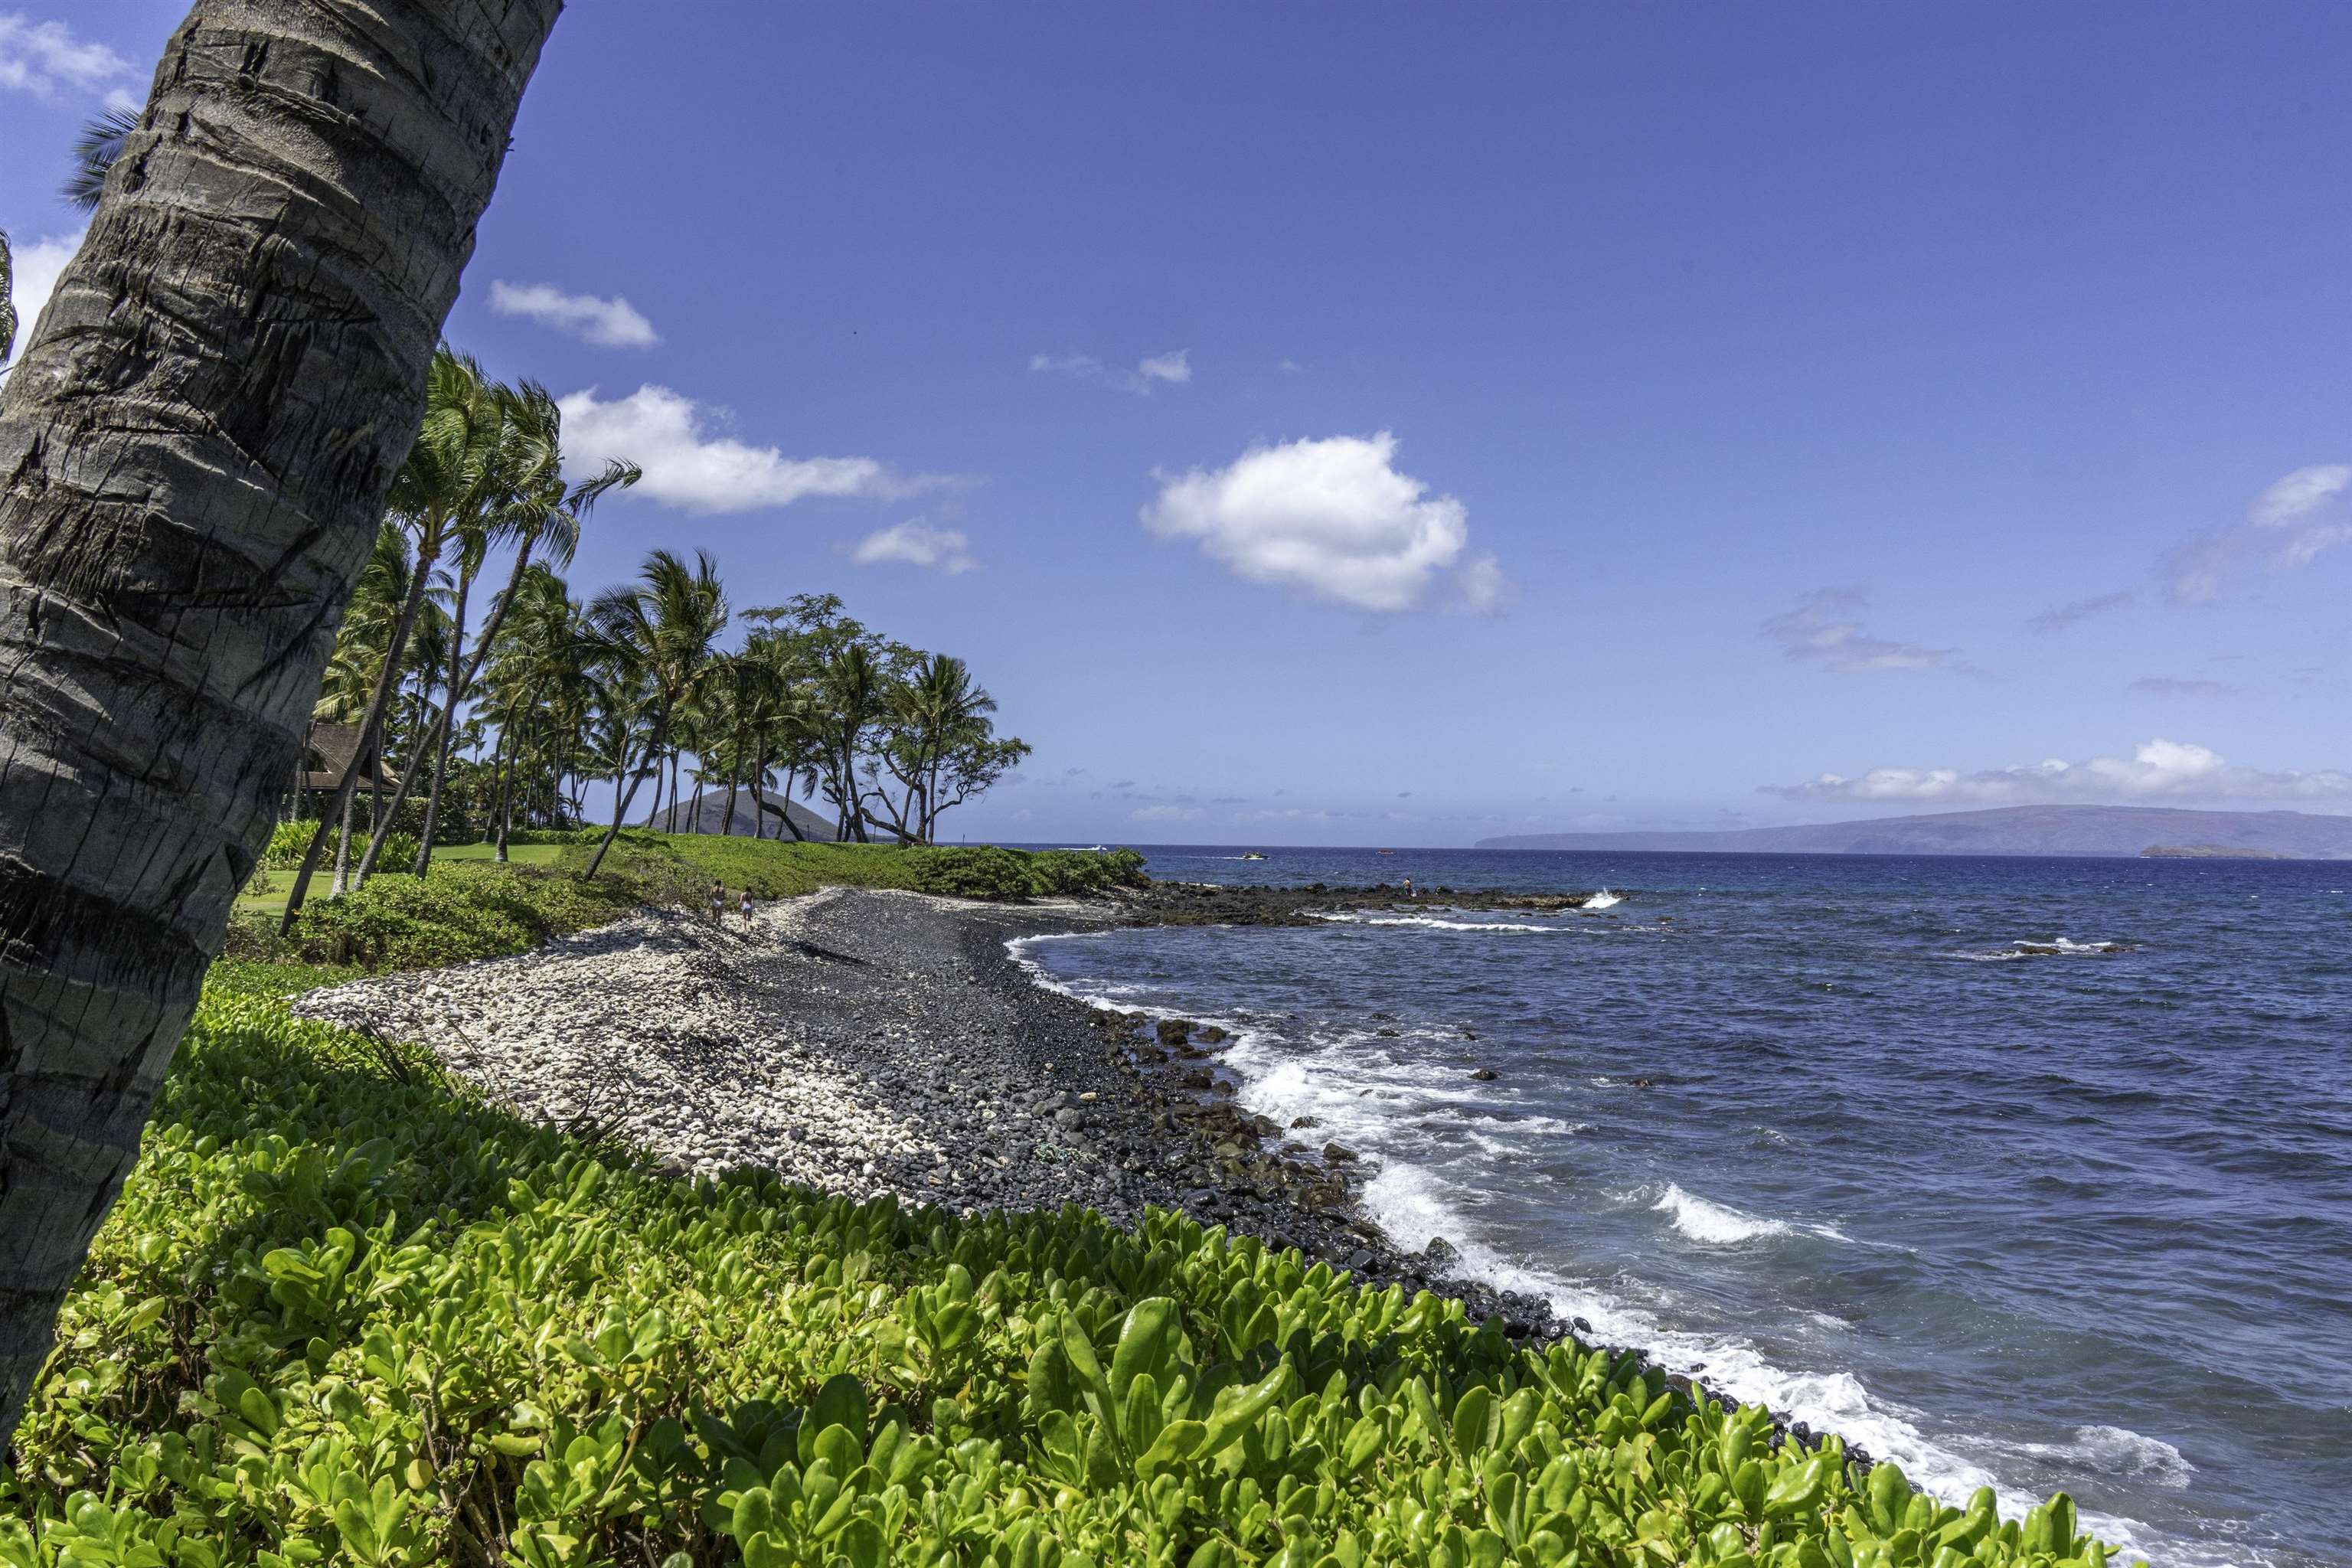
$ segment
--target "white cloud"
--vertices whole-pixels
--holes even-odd
[[[978,569],[981,563],[970,553],[968,538],[961,531],[930,528],[919,518],[873,531],[850,549],[850,560],[858,564],[907,563],[952,575]]]
[[[2030,617],[2025,624],[2029,631],[2046,635],[2063,632],[2090,619],[2134,606],[2138,595],[2127,590],[2076,600]]]
[[[2219,697],[2235,694],[2238,689],[2212,679],[2157,676],[2137,678],[2131,684],[2131,689],[2146,694],[2166,697]]]
[[[1188,822],[1201,820],[1206,814],[1199,807],[1161,805],[1139,808],[1129,814],[1129,819],[1139,823],[1160,822]]]
[[[2326,551],[2352,541],[2352,464],[2322,464],[2295,468],[2270,485],[2252,501],[2244,522],[2201,535],[2175,549],[2158,566],[2168,595],[2177,605],[2212,604],[2233,594],[2258,565],[2266,563],[2272,571],[2291,571],[2308,565]]]
[[[948,476],[900,476],[871,457],[788,458],[774,447],[758,447],[711,431],[728,416],[664,386],[646,384],[625,398],[601,402],[593,387],[560,398],[568,470],[576,478],[600,471],[608,459],[624,458],[642,465],[645,479],[627,494],[693,511],[720,513],[785,505],[811,496],[891,500],[962,482]]]
[[[1504,614],[1517,598],[1518,585],[1507,578],[1495,554],[1484,552],[1470,557],[1457,572],[1454,581],[1455,606],[1474,615],[1496,616]]]
[[[1429,496],[1424,482],[1394,468],[1398,440],[1385,430],[1370,438],[1339,437],[1252,448],[1226,468],[1155,474],[1161,491],[1139,514],[1144,526],[1161,537],[1198,540],[1203,552],[1249,581],[1300,588],[1318,597],[1373,611],[1402,611],[1431,603],[1447,586],[1462,607],[1498,610],[1508,595],[1508,584],[1492,556],[1478,556],[1455,570],[1468,541],[1466,507],[1454,496]]]
[[[35,23],[23,12],[0,13],[0,89],[23,91],[42,99],[53,98],[61,87],[93,92],[132,69],[131,62],[103,44],[79,38],[66,24],[53,21]]]
[[[1089,354],[1052,355],[1040,353],[1033,354],[1028,364],[1032,373],[1067,374],[1081,379],[1098,380],[1117,384],[1138,395],[1149,396],[1156,384],[1180,384],[1189,382],[1192,374],[1188,350],[1178,350],[1166,353],[1144,357],[1132,369],[1121,371]]]
[[[2290,525],[2342,495],[2352,483],[2352,465],[2331,464],[2310,466],[2293,471],[2266,489],[2250,510],[2249,521],[2258,526],[2279,527]]]
[[[1818,662],[1832,673],[1927,668],[1954,663],[1958,649],[1929,647],[1886,638],[1869,630],[1861,618],[1869,609],[1869,597],[1863,589],[1822,588],[1802,597],[1796,608],[1769,618],[1759,626],[1759,634],[1792,661]]]
[[[47,237],[12,251],[12,299],[18,317],[15,353],[20,357],[61,273],[79,248],[87,228],[67,235]],[[7,19],[0,16],[0,26]]]
[[[1192,374],[1187,351],[1180,350],[1170,353],[1144,358],[1138,364],[1135,374],[1145,382],[1163,382],[1180,384],[1190,381]]]
[[[490,308],[498,314],[523,317],[572,334],[598,346],[647,348],[661,342],[649,321],[621,296],[608,299],[584,294],[569,294],[550,284],[515,284],[495,279],[490,286]]]
[[[2352,797],[2352,774],[2336,769],[2275,773],[2232,765],[2208,747],[2158,738],[2138,747],[2130,759],[2099,758],[2071,763],[2062,760],[1975,773],[1948,769],[1879,768],[1853,779],[1829,773],[1801,785],[1765,786],[1761,792],[1793,800],[1853,803],[1935,803],[1977,805],[2131,801],[2172,798],[2217,799],[2307,799]]]
[[[1302,374],[1305,367],[1294,359],[1286,358],[1278,362],[1277,369],[1287,374]]]

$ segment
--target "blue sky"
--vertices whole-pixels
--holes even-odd
[[[449,335],[492,366],[570,394],[574,444],[646,460],[647,485],[598,514],[573,575],[583,589],[625,574],[652,545],[711,547],[742,605],[825,588],[894,636],[969,657],[1035,758],[956,828],[1006,838],[1447,844],[1543,828],[1736,826],[2051,799],[2352,810],[2352,428],[2348,428],[2352,12],[2336,5],[790,6],[719,0],[663,6],[573,5],[535,79]],[[0,1],[0,211],[29,279],[79,225],[54,196],[74,127],[114,92],[137,94],[181,5],[156,0]]]

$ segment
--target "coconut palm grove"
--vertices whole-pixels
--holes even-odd
[[[832,595],[804,595],[781,605],[735,607],[712,557],[653,551],[637,580],[576,596],[561,574],[600,495],[635,483],[636,469],[617,460],[587,483],[564,484],[560,410],[542,386],[498,384],[464,355],[443,348],[432,362],[422,435],[401,471],[327,666],[316,718],[351,731],[333,791],[310,792],[299,780],[286,800],[289,820],[316,820],[285,902],[289,932],[322,860],[332,864],[331,893],[366,885],[396,837],[405,851],[393,868],[426,875],[437,842],[489,840],[503,861],[512,835],[584,826],[591,783],[610,784],[611,815],[590,872],[640,804],[643,826],[700,832],[705,798],[724,799],[712,830],[768,837],[930,845],[945,812],[983,793],[1029,750],[993,731],[994,702],[960,658],[914,649],[864,626]],[[822,818],[792,807],[796,796],[823,804]]]

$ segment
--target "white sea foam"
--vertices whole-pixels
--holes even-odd
[[[1315,913],[1312,918],[1332,923],[1387,927],[1414,927],[1437,930],[1499,933],[1554,934],[1572,928],[1563,926],[1446,920],[1432,916],[1377,916],[1336,912]]]
[[[1581,907],[1587,912],[1607,910],[1623,901],[1623,896],[1604,888],[1588,897]]]
[[[2006,1517],[2020,1517],[2042,1499],[2003,1485],[1994,1471],[1926,1432],[1924,1413],[1874,1394],[1847,1371],[1801,1372],[1776,1365],[1753,1342],[1727,1326],[1669,1328],[1655,1314],[1672,1304],[1660,1294],[1649,1307],[1634,1304],[1622,1291],[1505,1253],[1480,1237],[1475,1216],[1482,1194],[1394,1152],[1402,1115],[1415,1115],[1434,1098],[1450,1098],[1454,1075],[1426,1062],[1367,1059],[1366,1044],[1396,1042],[1355,1033],[1308,1049],[1240,1027],[1222,1059],[1244,1079],[1242,1104],[1282,1121],[1310,1114],[1321,1123],[1318,1136],[1330,1136],[1368,1155],[1362,1207],[1402,1249],[1419,1250],[1441,1235],[1454,1244],[1467,1272],[1498,1288],[1541,1297],[1564,1319],[1584,1319],[1589,1342],[1641,1348],[1654,1363],[1671,1372],[1696,1376],[1735,1401],[1762,1405],[1901,1465],[1905,1475],[1946,1503],[1961,1507],[1979,1487],[1992,1486]],[[2058,1458],[2103,1464],[2152,1463],[2171,1485],[2159,1444],[2121,1428],[2084,1427]],[[1675,1215],[1675,1224],[1759,1236],[1787,1224],[1740,1214],[1670,1186],[1652,1205]],[[2084,1510],[2082,1527],[2136,1557],[2158,1555],[2147,1528],[2133,1521]],[[2160,1548],[2165,1568],[2258,1568],[2266,1559],[2238,1551],[2219,1555],[2168,1541]],[[1065,994],[1095,1001],[1108,989],[1055,984],[1021,950],[1035,937],[1006,944],[1034,978]]]
[[[2106,1474],[2152,1480],[2169,1489],[2186,1488],[2196,1470],[2174,1445],[2124,1427],[2107,1425],[2086,1425],[2076,1427],[2071,1442],[2061,1444],[2017,1444],[2019,1450],[2040,1457],[2085,1463]]]
[[[2042,957],[2069,957],[2106,956],[2136,951],[2138,944],[2116,941],[2096,941],[2079,942],[2062,935],[2053,940],[2020,939],[2004,947],[1989,951],[1955,952],[1946,956],[1971,962],[2003,962]]]
[[[1790,1227],[1783,1221],[1753,1217],[1685,1191],[1678,1184],[1668,1184],[1651,1207],[1672,1215],[1672,1227],[1686,1237],[1708,1245],[1734,1245],[1764,1237],[1787,1234]]]

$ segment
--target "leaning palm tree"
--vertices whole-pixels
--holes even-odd
[[[56,1312],[119,1188],[236,894],[261,851],[344,606],[423,411],[425,375],[505,154],[519,103],[562,1],[383,6],[351,0],[204,0],[167,48],[146,109],[107,181],[84,244],[64,271],[0,399],[0,1431],[12,1430],[50,1343]]]
[[[642,761],[657,771],[670,747],[677,721],[709,675],[718,644],[731,616],[713,558],[698,551],[693,568],[665,549],[648,555],[636,585],[607,590],[590,604],[589,620],[600,651],[625,685],[643,692],[647,728]],[[644,773],[635,770],[624,790],[617,786],[614,819],[585,870],[593,877],[617,834]]]
[[[576,550],[583,523],[600,498],[614,489],[633,487],[643,475],[635,464],[611,458],[596,477],[570,487],[564,483],[560,408],[554,395],[534,380],[494,390],[503,407],[503,422],[490,492],[479,515],[466,520],[461,531],[459,589],[443,721],[437,736],[424,748],[433,768],[415,872],[422,877],[429,867],[453,737],[449,717],[467,697],[518,587],[540,550],[559,565],[568,565]],[[463,665],[466,599],[488,547],[505,538],[517,546],[506,588],[494,602],[489,618]]]
[[[426,409],[419,435],[394,477],[388,499],[388,511],[414,538],[415,567],[408,595],[394,626],[383,672],[361,723],[358,750],[373,753],[390,711],[388,700],[437,564],[460,521],[473,513],[493,476],[504,411],[478,363],[444,346],[434,354],[426,379]],[[280,934],[292,931],[331,829],[324,815],[293,880]],[[356,777],[347,773],[332,808],[338,816],[347,809]],[[340,896],[346,884],[339,865],[333,890]]]

